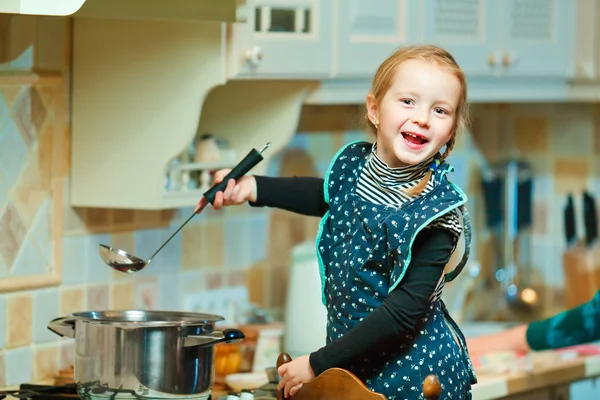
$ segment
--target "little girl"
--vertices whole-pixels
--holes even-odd
[[[245,176],[237,182],[231,180],[224,191],[218,193],[213,205],[217,210],[224,205],[241,204],[248,201],[253,206],[271,206],[303,214],[322,217],[316,244],[322,279],[322,299],[328,310],[327,345],[307,356],[299,357],[278,369],[282,378],[279,385],[287,397],[294,395],[303,384],[330,367],[342,367],[354,373],[373,391],[384,394],[388,399],[420,399],[423,379],[430,374],[436,374],[442,384],[442,399],[471,399],[471,386],[476,380],[463,335],[449,315],[440,297],[445,282],[454,279],[466,263],[470,241],[470,222],[464,206],[467,199],[464,193],[447,179],[447,173],[453,169],[444,161],[453,148],[457,131],[466,124],[468,117],[465,76],[450,54],[436,46],[414,46],[400,49],[383,62],[375,74],[371,92],[366,99],[366,119],[376,138],[375,143],[356,142],[343,147],[333,158],[325,179],[308,177],[272,178],[261,176]],[[458,266],[449,262],[462,234],[466,249]],[[215,181],[220,182],[229,170],[216,173]]]

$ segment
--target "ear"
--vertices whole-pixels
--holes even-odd
[[[368,117],[371,122],[372,123],[377,126],[379,123],[379,119],[378,106],[377,102],[375,98],[372,94],[369,94],[366,99],[366,103],[367,107]]]

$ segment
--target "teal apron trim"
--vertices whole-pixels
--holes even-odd
[[[408,249],[408,255],[405,260],[401,273],[393,284],[389,287],[388,293],[392,292],[402,280],[410,263],[412,256],[412,247],[415,239],[419,232],[433,221],[443,215],[457,208],[462,206],[466,203],[468,199],[465,193],[459,188],[454,184],[450,182],[451,186],[456,190],[463,199],[463,200],[450,207],[446,209],[441,211],[428,219],[421,225],[417,228],[415,232],[412,236]],[[441,172],[441,179],[448,172],[455,170],[451,166],[445,170]]]
[[[341,154],[349,147],[354,144],[365,142],[362,140],[358,140],[349,143],[338,150],[332,159],[328,167],[326,175],[323,184],[325,201],[328,205],[330,200],[329,195],[328,187],[329,181],[329,177],[335,163],[338,159]],[[319,235],[316,239],[320,239]],[[317,244],[318,242],[320,240],[317,240]]]
[[[319,249],[319,245],[321,238],[324,226],[329,216],[329,211],[327,211],[321,220],[319,226],[319,228],[316,239],[315,248],[319,265],[319,270],[321,281],[321,286],[322,302],[326,307],[325,283],[326,285],[325,267]]]

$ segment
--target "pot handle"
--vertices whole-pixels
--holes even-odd
[[[66,317],[57,318],[52,320],[47,326],[49,330],[62,337],[67,337],[74,338],[75,334],[75,327],[74,320],[70,318]]]
[[[226,329],[222,331],[215,331],[211,333],[207,334],[199,335],[189,335],[184,338],[184,347],[201,346],[215,345],[215,344],[223,342],[229,344],[241,341],[246,337],[240,330],[234,329]]]

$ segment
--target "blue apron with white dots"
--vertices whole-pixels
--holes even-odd
[[[323,301],[328,312],[327,343],[338,339],[364,319],[369,313],[382,304],[387,296],[401,281],[411,260],[411,246],[418,232],[440,216],[456,208],[462,211],[466,246],[465,254],[458,266],[445,276],[445,281],[451,281],[461,271],[467,260],[470,241],[470,222],[464,206],[467,195],[447,180],[446,173],[453,169],[444,162],[433,173],[434,187],[430,192],[403,204],[400,208],[375,204],[361,198],[355,191],[357,182],[372,147],[372,143],[356,142],[343,147],[333,159],[325,180],[325,199],[329,205],[329,210],[322,219],[317,240],[317,250],[321,271]],[[442,399],[471,399],[471,385],[477,381],[467,352],[465,339],[457,325],[450,317],[442,300],[430,302],[429,310],[422,318],[415,335],[408,337],[401,344],[390,343],[384,353],[369,355],[344,367],[359,377],[371,390],[385,395],[389,400],[422,399],[422,383],[427,374],[436,374],[442,385]]]

